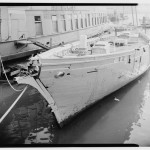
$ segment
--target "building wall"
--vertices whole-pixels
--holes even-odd
[[[28,36],[26,25],[26,15],[24,10],[9,9],[8,11],[9,19],[9,34],[11,38],[9,39],[13,40],[21,38],[21,36],[25,37],[29,37]]]
[[[35,15],[42,15],[38,12],[36,13],[35,11],[35,14],[33,15],[32,13],[28,12],[26,12],[27,24],[27,29],[29,38],[30,37],[35,35],[35,27],[34,20],[34,16]]]
[[[85,13],[89,13],[92,18],[90,13],[102,12],[106,12],[106,9],[102,6],[1,6],[1,16],[2,20],[1,25],[1,36],[3,41],[7,40],[6,39],[10,40],[14,40],[19,39],[23,35],[24,38],[32,37],[36,37],[35,20],[34,16],[41,16],[43,34],[44,36],[49,35],[54,35],[60,33],[70,32],[76,30],[76,26],[75,24],[78,24],[78,29],[86,28],[84,18],[83,20],[83,24],[81,27],[81,17],[82,19]],[[57,32],[53,30],[54,24],[54,23],[58,24],[57,28],[54,30],[58,30]],[[77,15],[77,23],[75,21],[75,16],[71,14],[74,13]],[[52,21],[52,17],[56,18],[55,17],[56,15],[57,21],[55,22]],[[92,23],[92,19],[91,17],[90,20],[91,25]],[[62,19],[62,15],[64,15],[64,20]],[[9,39],[7,38],[10,37]]]
[[[95,12],[86,10],[82,11],[77,10],[75,11],[61,11],[43,10],[35,10],[31,9],[33,10],[26,10],[27,25],[28,35],[29,37],[33,37],[36,36],[35,23],[34,17],[36,16],[40,16],[41,18],[42,25],[43,35],[49,35],[56,34],[60,33],[69,32],[76,30],[75,26],[78,25],[77,31],[79,29],[90,27],[88,24],[86,27],[85,23],[86,18],[88,23],[89,21],[91,26],[91,27],[95,25],[95,21],[97,26],[98,25],[97,20],[98,19],[102,18],[102,16],[106,16],[106,12],[102,11],[102,9],[99,9],[99,11],[95,11]],[[94,15],[94,24],[92,24],[92,18]],[[88,14],[90,15],[90,19],[88,18]],[[75,21],[75,15],[77,19]],[[96,16],[96,21],[95,19]],[[56,22],[55,20],[56,18]],[[65,19],[62,19],[63,18]],[[103,22],[104,24],[104,21]],[[66,25],[63,25],[64,24]],[[66,27],[63,27],[64,26]]]
[[[1,14],[1,34],[0,41],[5,40],[7,39],[9,35],[8,24],[9,24],[8,19],[8,11],[7,6],[0,6]]]
[[[85,6],[87,5],[83,6],[30,6],[26,9],[31,10],[48,10],[59,11],[57,10],[62,11],[72,11],[76,10],[74,11],[79,10],[80,11],[81,10],[96,11],[101,11],[99,10],[104,11],[106,11],[106,7],[104,6],[96,6],[98,5],[92,6],[87,6],[89,5]]]

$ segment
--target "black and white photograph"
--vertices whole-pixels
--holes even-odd
[[[21,3],[0,3],[0,147],[19,146],[56,146],[85,146],[101,146],[146,147],[150,146],[150,45],[150,3],[114,3],[110,4],[102,3]]]

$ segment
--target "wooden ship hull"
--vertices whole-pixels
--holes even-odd
[[[138,39],[141,35],[144,40],[140,43],[137,39],[133,41],[134,45],[120,46],[117,45],[116,50],[112,47],[108,52],[107,50],[103,53],[101,48],[97,48],[95,43],[101,39],[99,38],[91,39],[87,40],[87,44],[83,44],[85,39],[80,41],[82,47],[80,52],[83,52],[83,50],[87,45],[91,45],[91,43],[95,45],[92,49],[92,53],[86,50],[86,54],[78,55],[74,54],[70,56],[70,51],[73,46],[75,47],[80,43],[72,43],[72,45],[65,45],[62,47],[56,48],[50,51],[45,52],[32,58],[31,64],[35,67],[39,67],[37,75],[33,75],[18,77],[15,78],[19,84],[28,84],[36,88],[43,96],[46,99],[53,111],[58,123],[62,126],[65,122],[89,106],[93,104],[101,99],[106,96],[122,87],[129,83],[138,77],[142,74],[149,68],[150,62],[150,56],[149,39],[142,34],[138,34]],[[132,43],[131,40],[127,41]],[[104,38],[100,40],[103,40],[104,42]],[[103,42],[101,41],[101,45]]]

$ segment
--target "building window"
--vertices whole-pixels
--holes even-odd
[[[56,33],[58,32],[58,25],[57,16],[56,15],[52,15],[52,22],[53,32]]]
[[[101,12],[99,15],[99,24],[101,24]]]
[[[41,16],[34,16],[35,20],[35,22],[41,22]]]
[[[90,14],[88,14],[88,26],[91,26],[90,21]]]
[[[71,15],[67,15],[66,18],[67,16],[68,26],[68,31],[73,30],[72,17]]]
[[[78,16],[78,25],[80,29],[81,27],[81,20],[82,18],[80,13]]]
[[[101,24],[103,24],[103,14],[101,14]]]
[[[103,21],[102,21],[104,24],[104,13],[103,16]]]
[[[87,22],[88,24],[87,19],[87,15],[85,15],[85,27],[87,27]]]
[[[94,13],[92,16],[92,24],[94,27]]]
[[[107,16],[105,14],[105,24],[107,21]]]
[[[85,27],[84,26],[84,17],[85,19],[84,15],[82,16],[81,17],[81,28]]]
[[[95,25],[97,25],[96,13],[94,16],[95,21]]]
[[[96,25],[95,18],[95,14],[93,14],[93,18],[92,23],[94,27]]]
[[[71,30],[73,30],[73,21],[71,17]]]
[[[99,20],[101,25],[101,12],[99,15]]]
[[[41,16],[34,16],[35,23],[35,27],[36,35],[43,35],[43,31],[42,26]]]
[[[74,15],[75,23],[75,29],[78,29],[78,19],[77,15]]]
[[[66,24],[65,15],[61,15],[60,18],[61,24],[62,32],[66,31]]]
[[[105,14],[103,17],[103,23],[105,23]]]
[[[97,14],[97,25],[99,25],[99,16],[98,15],[100,14]]]

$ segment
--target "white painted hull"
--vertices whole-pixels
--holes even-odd
[[[62,67],[62,65],[58,66],[61,68],[57,68],[53,73],[51,69],[47,69],[51,67],[49,66],[44,66],[43,64],[40,77],[42,83],[46,86],[48,91],[51,95],[56,103],[57,106],[61,116],[62,120],[65,120],[72,116],[86,107],[97,101],[101,99],[105,96],[111,93],[125,85],[133,80],[145,71],[146,71],[149,65],[149,51],[143,55],[143,60],[142,60],[140,68],[139,67],[139,59],[138,57],[134,67],[134,62],[132,59],[130,64],[125,61],[123,62],[110,63],[108,64],[104,62],[102,65],[102,61],[98,61],[96,65],[89,67],[89,63],[77,64],[72,64],[70,69],[65,69],[66,65]],[[66,73],[63,77],[59,78],[54,78],[54,74],[55,74],[61,70],[62,70]],[[112,61],[114,62],[114,57],[107,61]]]
[[[25,78],[22,80],[18,80],[18,83],[24,83],[29,84],[33,86],[38,89],[41,94],[45,97],[51,106],[54,113],[59,124],[63,124],[67,120],[87,107],[98,101],[107,95],[117,90],[133,80],[142,74],[148,69],[150,62],[150,56],[149,45],[146,50],[147,51],[143,51],[143,47],[138,51],[134,49],[129,51],[118,52],[110,54],[104,55],[81,56],[77,58],[71,58],[65,59],[67,58],[57,59],[41,59],[41,71],[39,77],[40,81],[36,82],[39,83],[35,86],[36,83],[32,83]],[[58,77],[56,76],[61,73],[64,75]],[[38,85],[41,87],[43,88],[39,88]],[[44,96],[44,91],[46,93]]]

